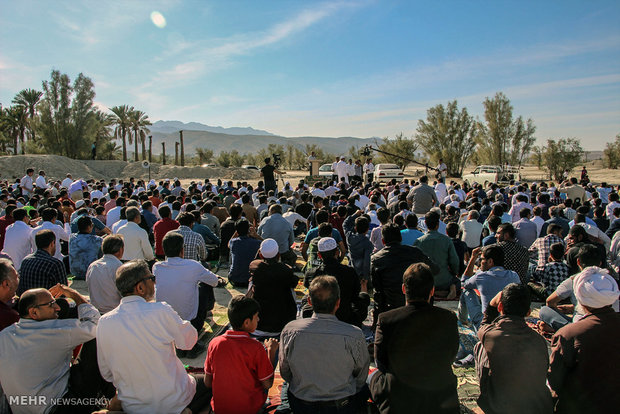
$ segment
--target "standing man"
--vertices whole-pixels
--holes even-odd
[[[338,176],[338,184],[342,183],[343,181],[348,184],[349,180],[348,179],[349,166],[348,165],[345,161],[345,157],[341,155],[340,160],[336,165],[335,167],[335,171]]]
[[[445,181],[445,180],[447,176],[447,167],[443,160],[443,159],[440,158],[439,161],[437,168],[439,177],[437,178],[440,178]]]
[[[373,398],[382,413],[459,413],[459,403],[456,386],[457,382],[451,365],[457,353],[459,342],[457,320],[452,312],[432,305],[431,300],[434,294],[434,279],[430,268],[426,264],[417,263],[410,266],[403,275],[402,290],[406,298],[406,305],[381,314],[378,320],[375,338],[375,358],[378,370],[371,374],[369,386]],[[424,339],[419,338],[420,332],[425,332]]]
[[[297,414],[312,414],[319,411],[329,413],[355,413],[367,398],[362,392],[368,375],[369,359],[366,342],[363,333],[359,328],[338,320],[335,315],[340,303],[340,292],[337,279],[332,276],[319,276],[312,281],[309,291],[309,302],[313,307],[314,313],[312,317],[289,322],[282,331],[279,358],[281,376],[288,382],[288,397],[293,412]],[[329,348],[329,353],[324,352]]]
[[[23,196],[28,199],[32,196],[34,189],[34,183],[33,179],[34,169],[32,168],[27,168],[25,176],[21,178],[19,186],[21,190]]]
[[[264,178],[265,184],[265,191],[267,194],[270,190],[277,191],[277,185],[274,173],[279,174],[281,173],[271,164],[271,158],[264,158],[265,165],[260,169],[260,176]]]

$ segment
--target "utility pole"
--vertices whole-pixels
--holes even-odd
[[[152,135],[149,135],[148,137],[149,141],[148,158],[149,163],[153,162],[152,161]]]
[[[165,146],[165,142],[162,142],[162,165],[166,165],[166,157]]]
[[[185,162],[184,157],[184,148],[183,131],[181,130],[179,131],[180,135],[180,152],[181,150],[180,158],[181,166],[184,166]]]
[[[179,142],[175,142],[175,160],[174,165],[179,165]]]

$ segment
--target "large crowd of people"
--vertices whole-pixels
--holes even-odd
[[[323,182],[276,183],[277,168],[266,158],[258,184],[207,179],[184,186],[179,180],[97,180],[86,177],[51,180],[29,167],[21,180],[0,182],[0,409],[13,413],[89,413],[100,409],[133,413],[262,413],[278,367],[283,381],[278,413],[357,413],[368,408],[383,413],[460,413],[454,367],[474,366],[481,387],[477,405],[486,413],[609,413],[619,409],[620,328],[618,274],[620,263],[620,188],[572,179],[563,181],[460,184],[446,179],[445,167],[435,176],[376,183],[372,160],[347,165],[343,158],[334,163],[334,176]],[[231,328],[207,344],[198,339],[216,302],[214,290],[229,284],[248,293],[231,299],[227,310]],[[180,358],[195,358],[206,355],[202,373],[188,372]],[[471,350],[459,338],[459,325],[475,332],[480,340]],[[88,296],[69,287],[69,279],[86,280]],[[543,302],[537,320],[529,318],[533,301]],[[438,305],[443,301],[458,301],[457,313]],[[302,283],[308,292],[299,302],[294,292]]]

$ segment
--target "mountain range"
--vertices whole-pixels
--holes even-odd
[[[242,154],[253,153],[272,144],[285,146],[291,144],[302,149],[306,145],[318,145],[326,152],[336,154],[346,154],[351,146],[360,147],[369,144],[374,144],[375,140],[371,138],[341,137],[336,138],[328,137],[285,137],[249,127],[235,127],[227,128],[210,126],[195,122],[185,123],[178,121],[158,121],[149,127],[153,140],[153,154],[161,154],[162,148],[161,143],[166,142],[166,155],[173,155],[175,142],[179,141],[179,131],[183,130],[185,153],[189,155],[193,154],[197,148],[205,148],[213,150],[215,155],[223,151],[237,150]],[[377,139],[378,143],[383,140]]]

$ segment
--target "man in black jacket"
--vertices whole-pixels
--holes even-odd
[[[313,269],[306,274],[304,282],[304,286],[309,286],[313,279],[318,276],[325,275],[333,276],[337,279],[340,290],[340,305],[336,312],[336,317],[340,320],[357,326],[361,326],[362,322],[366,319],[370,302],[370,298],[368,294],[364,292],[360,292],[360,281],[354,268],[344,265],[339,262],[339,249],[335,239],[328,237],[324,237],[318,241],[318,254],[322,261],[321,265]],[[303,313],[306,314],[311,313],[311,307],[309,304],[304,306]]]
[[[402,291],[403,275],[405,271],[411,264],[423,262],[429,266],[433,275],[439,271],[438,266],[418,248],[401,244],[402,238],[399,227],[394,224],[388,224],[383,227],[381,232],[384,245],[383,249],[372,255],[371,260],[371,279],[375,292],[375,301],[377,305],[376,316],[382,312],[405,305],[405,296]]]
[[[459,346],[459,337],[456,317],[452,311],[432,306],[430,302],[434,292],[434,279],[430,267],[422,263],[416,263],[407,268],[401,288],[406,297],[406,305],[383,313],[379,316],[375,338],[375,358],[378,370],[370,375],[369,386],[373,400],[382,414],[417,413],[459,413],[459,403],[456,386],[457,382],[451,367]]]

